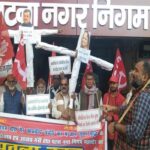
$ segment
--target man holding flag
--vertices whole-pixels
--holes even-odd
[[[116,142],[115,143],[114,150],[149,150],[150,146],[150,114],[150,104],[150,91],[149,87],[150,81],[150,62],[147,60],[142,59],[144,60],[138,61],[135,65],[134,69],[132,72],[132,79],[131,84],[135,89],[135,91],[128,105],[121,107],[116,107],[108,105],[103,105],[103,109],[106,113],[110,112],[121,113],[122,115],[119,120],[118,122],[113,122],[108,125],[109,132],[113,133],[115,131],[119,132],[118,133],[118,138]]]
[[[116,106],[118,107],[122,105],[124,103],[125,99],[122,94],[118,91],[119,79],[117,76],[114,76],[112,75],[109,80],[109,88],[108,92],[104,94],[103,100],[103,104],[106,105]],[[118,121],[119,116],[115,113],[109,112],[111,113],[106,114],[108,115],[104,114],[104,116],[108,122],[108,124],[109,124],[114,121]],[[117,136],[115,132],[115,134],[108,133],[108,150],[113,150],[114,140],[116,140],[117,137],[115,136]]]
[[[109,80],[109,88],[108,92],[104,94],[103,100],[103,104],[105,105],[109,105],[117,107],[121,106],[124,103],[125,99],[121,93],[120,94],[120,90],[124,89],[126,87],[127,83],[126,75],[124,66],[119,49],[117,49],[113,72],[112,75]],[[116,140],[117,136],[117,134],[108,133],[108,150],[113,150],[114,141]],[[108,122],[108,124],[109,124],[114,121],[118,121],[119,116],[115,113],[111,112],[106,115],[105,113],[104,116]]]
[[[5,113],[20,114],[24,113],[24,105],[25,103],[24,98],[21,92],[17,90],[16,86],[18,81],[19,84],[22,90],[25,90],[26,88],[26,65],[24,51],[24,44],[22,36],[18,47],[18,48],[15,60],[14,61],[12,71],[13,74],[8,75],[7,77],[6,84],[8,88],[6,90],[3,95],[4,105],[4,111]]]
[[[17,81],[14,75],[11,74],[7,76],[7,78],[6,82],[7,86],[6,90],[3,94],[4,108],[4,112],[7,113],[16,114],[20,114],[24,113],[24,99],[21,92],[19,90],[18,91],[16,87]]]

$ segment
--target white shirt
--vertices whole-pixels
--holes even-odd
[[[54,102],[52,106],[52,116],[57,119],[61,117],[62,113],[62,112],[57,110],[57,106],[62,105],[64,105],[65,110],[68,106],[69,105],[69,101],[68,96],[63,96],[63,99],[58,100],[54,99]],[[79,103],[77,97],[75,101],[74,100],[75,108],[77,111],[79,108]]]

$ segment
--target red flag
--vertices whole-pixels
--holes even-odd
[[[49,81],[48,82],[50,87],[53,83],[52,76],[49,71]],[[52,51],[51,57],[52,57],[56,56],[56,52]]]
[[[52,51],[52,56],[56,56],[56,52]]]
[[[13,57],[14,57],[14,53],[13,48],[9,35],[7,27],[4,20],[1,11],[0,14],[0,56],[2,56],[1,63],[2,64],[4,64],[5,63]]]
[[[91,61],[89,61],[86,67],[82,80],[82,88],[83,90],[86,82],[85,77],[86,73],[93,72],[92,64]]]
[[[125,88],[126,88],[127,84],[127,80],[126,73],[122,58],[120,52],[119,48],[118,50],[117,48],[116,55],[113,71],[112,76],[117,76],[119,79],[119,84],[118,89],[119,91]]]
[[[13,67],[12,71],[18,82],[23,90],[26,89],[27,85],[27,79],[26,68],[27,70],[25,58],[24,47],[23,37],[22,36],[17,50],[17,52],[16,57],[13,64]]]

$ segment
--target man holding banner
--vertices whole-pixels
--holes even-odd
[[[53,106],[52,112],[52,116],[57,119],[67,120],[71,120],[74,121],[75,119],[74,112],[75,114],[74,109],[76,109],[78,106],[78,102],[75,96],[72,97],[73,102],[72,102],[71,101],[69,94],[69,82],[67,78],[65,76],[61,81],[60,87],[61,91],[56,94],[55,100]],[[74,108],[72,108],[72,104],[71,103],[76,107]]]
[[[37,81],[36,85],[36,89],[35,94],[40,95],[44,94],[42,95],[45,96],[43,95],[47,93],[46,88],[46,81],[45,83],[44,79],[41,78]],[[47,117],[46,114],[40,114],[40,110],[39,109],[39,114],[35,115],[37,117],[41,117],[46,118]]]

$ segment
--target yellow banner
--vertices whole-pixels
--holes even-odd
[[[47,150],[84,150],[81,148],[64,148],[54,147],[50,147],[52,148],[47,148]]]
[[[0,142],[0,150],[40,150],[41,147],[39,146],[28,146],[24,145],[14,144],[8,143]]]

